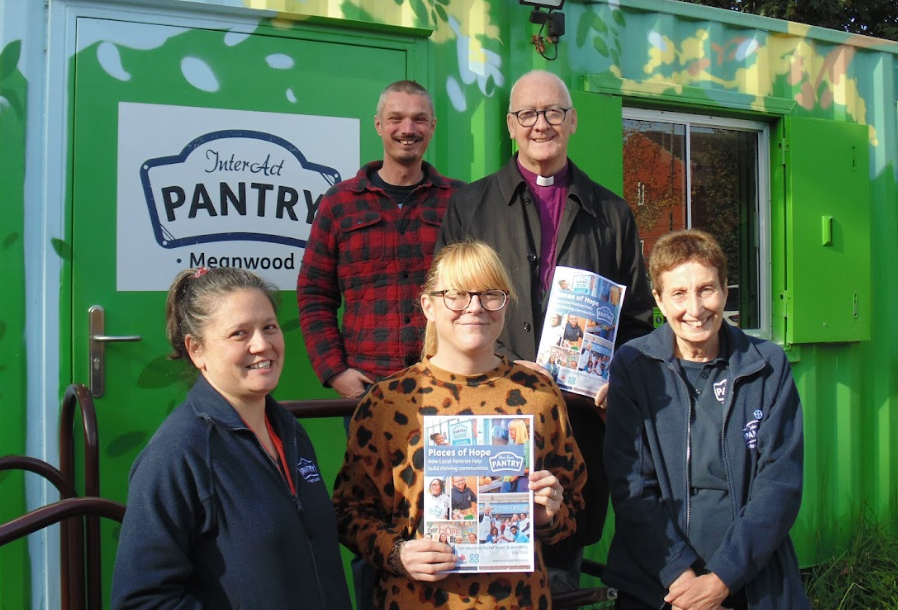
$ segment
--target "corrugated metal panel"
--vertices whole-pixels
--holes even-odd
[[[898,498],[895,451],[898,441],[898,411],[895,407],[894,390],[884,393],[877,382],[880,373],[894,382],[894,363],[882,362],[880,366],[873,364],[874,345],[852,345],[805,347],[801,349],[801,361],[794,364],[794,375],[803,401],[806,445],[805,488],[802,510],[793,532],[801,557],[808,563],[820,553],[824,555],[845,542],[857,518],[866,510],[883,519],[894,519]]]
[[[862,510],[894,523],[898,512],[898,329],[893,311],[898,299],[898,221],[895,173],[898,151],[896,120],[896,44],[677,3],[621,0],[624,28],[610,20],[612,5],[591,5],[568,29],[581,37],[571,41],[573,62],[579,69],[590,70],[593,89],[611,92],[617,87],[625,105],[653,103],[661,108],[683,104],[702,114],[746,112],[775,122],[787,115],[819,118],[869,126],[869,173],[871,189],[871,231],[853,236],[851,245],[869,247],[872,254],[872,340],[862,342],[795,346],[793,351],[795,379],[804,404],[806,459],[804,503],[792,535],[803,564],[814,563],[847,539]],[[792,271],[794,279],[825,286],[835,280],[813,258]],[[784,288],[785,244],[773,244],[774,295]],[[782,193],[773,192],[773,226],[781,225],[784,211]],[[594,49],[612,48],[615,40],[625,41],[619,61]],[[579,19],[596,21],[588,13],[595,12],[606,27],[576,27]],[[782,338],[781,320],[774,325],[774,336]],[[786,239],[781,226],[773,239]],[[773,310],[782,316],[786,309],[778,307]]]

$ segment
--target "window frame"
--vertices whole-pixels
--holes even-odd
[[[686,165],[690,168],[691,150],[691,126],[720,128],[758,133],[757,181],[758,207],[756,211],[758,221],[756,249],[758,255],[759,325],[758,329],[742,329],[746,334],[765,339],[773,339],[772,274],[771,178],[770,163],[771,125],[766,122],[702,114],[622,106],[622,122],[628,119],[645,121],[682,124],[686,126]],[[686,172],[687,226],[692,226],[691,188],[692,184],[691,172]]]

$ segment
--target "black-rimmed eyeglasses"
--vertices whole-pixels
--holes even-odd
[[[515,116],[522,127],[532,127],[537,123],[539,115],[543,115],[546,121],[549,125],[556,126],[562,124],[571,108],[562,108],[554,107],[543,110],[526,109],[508,113]]]
[[[482,291],[468,291],[449,289],[447,290],[433,291],[428,293],[429,296],[442,296],[445,306],[449,309],[456,312],[465,310],[470,304],[474,296],[478,296],[482,307],[486,310],[491,311],[497,311],[503,309],[507,303],[508,295],[505,291],[497,289]]]

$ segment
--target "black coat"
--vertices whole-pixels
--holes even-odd
[[[485,242],[495,248],[510,274],[519,301],[507,311],[505,326],[499,340],[500,352],[514,359],[534,361],[545,317],[547,301],[543,296],[539,280],[540,242],[540,220],[532,195],[513,158],[499,171],[454,192],[445,215],[437,247],[471,237]],[[609,190],[596,183],[569,161],[571,181],[559,231],[556,264],[588,270],[627,286],[617,338],[618,345],[651,332],[653,302],[647,279],[635,220],[626,202]]]
[[[539,278],[540,244],[540,221],[533,197],[513,158],[501,170],[459,189],[454,193],[446,212],[436,250],[446,244],[473,238],[486,242],[496,250],[509,271],[519,301],[508,308],[504,328],[498,340],[499,352],[513,359],[535,361],[540,336],[546,315],[547,300],[542,293]],[[570,186],[559,230],[556,264],[588,270],[627,286],[617,337],[618,345],[652,331],[653,300],[649,289],[635,220],[626,202],[609,190],[594,182],[569,160]],[[544,548],[546,563],[563,568],[572,558],[571,547],[588,545],[600,539],[607,509],[608,494],[602,455],[604,425],[595,408],[590,405],[584,408],[571,408],[569,414],[575,437],[587,466],[589,478],[583,492],[587,510],[577,515],[577,533],[557,546]]]

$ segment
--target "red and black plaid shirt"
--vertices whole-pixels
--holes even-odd
[[[442,177],[430,164],[423,163],[425,178],[406,198],[401,208],[382,190],[371,183],[368,175],[380,169],[382,162],[376,161],[362,167],[355,177],[332,186],[322,199],[313,223],[298,278],[297,293],[301,328],[310,361],[321,383],[351,367],[373,377],[387,376],[419,361],[425,322],[418,300],[440,231],[440,225],[451,194],[464,183]],[[342,300],[345,305],[341,331],[338,325],[337,312]]]

